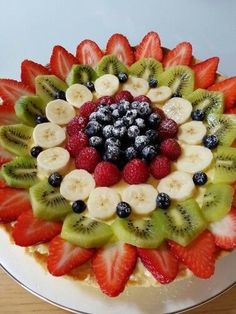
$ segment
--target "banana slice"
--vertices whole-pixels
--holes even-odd
[[[52,173],[54,172],[58,172],[62,174],[66,171],[70,160],[70,156],[69,152],[65,149],[61,147],[53,147],[55,148],[50,148],[43,151],[38,155],[37,160],[37,169],[41,176],[48,176]]]
[[[85,102],[92,101],[93,97],[93,95],[89,89],[83,85],[81,84],[72,84],[66,91],[66,100],[72,105],[77,108],[80,108]]]
[[[192,177],[190,174],[180,171],[175,171],[170,174],[164,178],[160,180],[159,185],[158,183],[157,189],[159,193],[163,192],[169,195],[171,199],[179,201],[184,200],[192,196],[193,193],[195,189],[195,186],[193,182]]]
[[[136,77],[130,76],[129,77],[126,83],[123,84],[123,90],[126,90],[130,92],[133,96],[134,97],[140,96],[141,95],[145,95],[148,91],[149,87],[148,82],[144,79]]]
[[[132,208],[133,212],[137,214],[144,215],[149,213],[153,211],[156,207],[156,202],[157,192],[155,188],[151,185],[147,184],[140,184],[138,185],[131,185],[129,186],[123,191],[122,196],[122,200],[128,203]]]
[[[178,130],[178,139],[188,144],[199,144],[201,143],[203,138],[206,134],[207,131],[205,125],[200,121],[192,121],[181,125]]]
[[[90,194],[95,187],[95,181],[93,177],[90,173],[85,170],[80,169],[80,170],[75,169],[68,173],[63,179],[60,188],[60,192],[63,197],[68,200],[74,202],[72,201],[81,200],[85,200]]]
[[[106,74],[96,79],[94,86],[95,86],[95,90],[99,95],[100,96],[111,96],[115,94],[118,91],[119,87],[119,82],[118,78],[114,75],[110,74]]]
[[[185,122],[189,119],[190,116],[192,111],[192,107],[191,103],[187,100],[179,97],[173,97],[165,103],[165,104],[162,108],[167,117],[174,120],[177,124],[181,124]]]
[[[182,151],[181,155],[177,161],[176,165],[178,170],[187,172],[192,174],[199,171],[204,170],[211,164],[213,157],[211,150],[205,147],[196,145],[182,145]]]
[[[56,124],[51,122],[50,122],[39,124],[34,128],[33,133],[33,140],[35,144],[42,147],[43,148],[49,148],[53,147],[58,146],[64,141],[66,137],[65,130],[61,127]]]
[[[49,102],[46,107],[46,114],[47,118],[49,121],[60,125],[64,125],[68,123],[69,121],[73,119],[73,118],[76,114],[75,110],[71,104],[70,104],[66,101],[59,99],[57,99]]]
[[[94,189],[89,196],[88,203],[87,202],[88,210],[89,212],[92,217],[100,219],[108,219],[112,217],[115,214],[117,205],[120,201],[120,197],[119,195],[114,189],[106,187],[99,187],[95,189]]]
[[[172,94],[172,90],[167,86],[163,86],[159,87],[150,89],[147,95],[153,103],[158,103],[160,104],[166,101],[170,98]]]

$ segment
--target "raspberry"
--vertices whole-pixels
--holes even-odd
[[[82,169],[86,170],[91,173],[93,173],[95,168],[100,161],[101,159],[100,155],[96,149],[92,147],[84,147],[86,148],[82,148],[78,155],[76,156],[75,161],[75,165],[77,169]]]
[[[128,91],[122,91],[118,92],[115,96],[115,100],[118,104],[121,100],[125,100],[131,103],[133,100],[133,98],[132,94]]]
[[[119,182],[121,178],[121,174],[117,166],[110,162],[104,161],[102,161],[97,165],[95,169],[94,174],[95,181],[97,186],[111,186]]]
[[[147,103],[151,104],[151,100],[146,96],[145,95],[141,95],[136,97],[132,100],[134,101],[141,102],[149,102]]]
[[[158,130],[161,141],[162,140],[169,138],[173,138],[176,137],[178,131],[178,127],[177,123],[173,120],[171,119],[167,119],[167,118],[163,120],[162,120],[159,126]]]
[[[88,146],[89,144],[88,137],[81,131],[77,133],[79,134],[75,134],[68,138],[66,145],[66,148],[69,152],[72,157],[76,157],[81,150],[83,148]]]
[[[158,113],[162,120],[166,119],[165,118],[165,114],[163,110],[157,107],[152,108],[153,110],[153,112],[157,113],[157,115]]]
[[[78,116],[76,116],[67,124],[66,129],[68,135],[71,136],[79,133],[79,131],[83,130],[86,126],[88,122],[88,119],[84,117]]]
[[[181,153],[181,148],[179,144],[175,139],[170,138],[165,140],[161,143],[160,149],[161,153],[168,158],[173,161],[177,160],[180,157]]]
[[[145,183],[147,180],[149,176],[149,172],[148,167],[141,159],[133,159],[126,164],[123,170],[123,178],[127,183],[132,184],[136,184]]]
[[[80,107],[79,113],[80,115],[81,116],[88,119],[91,113],[95,111],[97,107],[97,104],[91,101],[89,101],[85,103]]]
[[[168,175],[171,171],[171,164],[168,158],[160,155],[161,156],[157,156],[151,163],[150,166],[150,171],[154,178],[159,179],[163,178]]]
[[[110,96],[104,96],[100,97],[96,102],[97,107],[98,106],[103,104],[110,105],[114,103],[115,103],[115,101],[114,97]]]

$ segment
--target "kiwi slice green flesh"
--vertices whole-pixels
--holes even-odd
[[[41,219],[48,220],[60,220],[64,219],[67,214],[72,211],[71,205],[60,193],[59,189],[51,186],[47,181],[48,180],[43,180],[38,183],[30,188],[30,194],[32,206],[33,211],[35,216]]]
[[[129,68],[129,72],[132,76],[133,75],[147,80],[156,79],[158,82],[160,74],[162,74],[163,70],[162,64],[158,61],[153,58],[143,58],[131,65],[131,67]]]
[[[97,75],[93,68],[87,65],[73,65],[71,70],[68,75],[66,81],[69,86],[73,84],[79,83],[80,84],[86,84],[86,83],[91,81],[95,81],[97,77]]]
[[[0,126],[0,145],[5,149],[8,151],[17,155],[24,155],[28,154],[31,143],[32,134],[34,129],[30,127],[22,124],[17,124],[15,125],[8,125]]]
[[[100,247],[104,245],[109,241],[113,234],[111,227],[107,224],[75,213],[71,213],[65,218],[62,229],[61,236],[62,238],[75,245],[86,248],[93,248]]]
[[[231,183],[235,181],[236,177],[236,149],[232,147],[222,146],[218,146],[218,147],[215,154],[215,171],[213,181],[214,183],[218,183],[222,182],[227,183]]]
[[[230,210],[233,197],[234,190],[231,186],[224,183],[219,183],[217,184],[211,184],[207,186],[204,196],[203,200],[202,211],[204,218],[209,222],[213,222],[222,219]]]
[[[167,238],[176,242],[184,246],[188,245],[191,241],[197,237],[206,227],[206,223],[201,213],[200,207],[194,199],[190,199],[185,201],[178,203],[175,207],[171,208],[166,211],[162,211],[160,210],[156,211],[154,215],[155,215],[157,220],[161,219],[165,219],[165,230]]]
[[[65,91],[68,87],[66,83],[54,75],[40,75],[35,78],[36,89],[36,93],[46,104],[50,101],[55,99],[58,92],[59,91]]]
[[[198,89],[186,97],[192,104],[193,108],[193,110],[201,109],[205,113],[205,117],[209,116],[208,115],[208,114],[215,113],[222,114],[224,109],[224,100],[223,93],[219,92],[208,91],[203,89]]]
[[[36,117],[40,115],[40,116],[44,116],[45,114],[45,105],[43,101],[40,97],[36,96],[23,96],[19,98],[19,99],[16,103],[14,109],[15,107],[15,112],[17,117],[24,123],[30,126],[35,126],[36,124]]]
[[[38,182],[37,171],[37,163],[35,158],[28,156],[19,156],[14,159],[14,160],[3,165],[1,173],[4,179],[7,183],[10,186],[18,188],[28,188],[37,183]]]
[[[106,55],[101,59],[97,65],[96,70],[96,71],[99,77],[105,74],[112,74],[117,76],[120,73],[128,73],[128,69],[126,68],[124,64],[123,64],[113,55]]]
[[[210,114],[207,119],[208,124],[207,129],[208,134],[211,135],[216,135],[219,140],[220,145],[230,146],[234,141],[236,138],[236,115],[229,114],[225,114],[221,115]]]
[[[193,92],[194,86],[194,76],[193,71],[187,66],[181,65],[177,65],[169,68],[162,73],[159,78],[159,86],[167,86],[171,88],[173,93],[177,93],[183,96],[186,96]]]

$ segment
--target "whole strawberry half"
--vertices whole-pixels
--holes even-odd
[[[135,52],[135,59],[138,60],[142,58],[149,58],[151,57],[156,59],[160,61],[162,60],[163,54],[161,46],[160,38],[158,34],[157,33],[152,31],[153,32],[148,32],[143,38],[140,44],[136,47]]]

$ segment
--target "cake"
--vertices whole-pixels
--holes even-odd
[[[78,45],[75,56],[61,46],[54,46],[48,66],[44,66],[29,60],[24,60],[21,65],[21,81],[0,78],[0,95],[2,102],[0,109],[0,159],[1,169],[0,192],[0,221],[15,244],[26,248],[26,253],[31,254],[54,276],[69,276],[89,285],[99,287],[103,293],[111,297],[118,296],[129,285],[144,287],[163,285],[192,275],[206,279],[214,275],[216,259],[236,248],[236,206],[235,201],[236,159],[236,77],[226,78],[217,73],[219,58],[213,57],[201,62],[192,56],[192,45],[187,42],[182,42],[172,49],[162,48],[157,32],[148,32],[137,46],[132,47],[126,37],[116,33],[109,39],[105,50],[101,50],[97,44],[90,40],[84,40]]]

